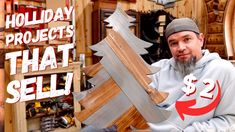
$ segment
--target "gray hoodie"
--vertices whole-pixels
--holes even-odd
[[[153,75],[153,86],[160,91],[168,92],[169,94],[166,100],[159,104],[158,106],[166,109],[172,111],[171,117],[166,121],[165,121],[160,124],[150,124],[151,130],[160,132],[167,131],[165,132],[174,131],[184,131],[188,132],[199,131],[215,131],[220,132],[227,131],[225,132],[235,131],[235,69],[233,65],[229,62],[225,60],[221,59],[217,53],[211,53],[207,50],[203,50],[203,56],[200,60],[196,62],[195,68],[191,74],[192,74],[197,78],[197,82],[194,82],[196,89],[195,93],[189,96],[184,93],[182,89],[185,85],[183,81],[184,77],[179,71],[177,67],[173,58],[169,59],[164,59],[160,61],[153,64],[152,65],[157,67],[161,67],[161,70],[157,73]],[[214,101],[218,94],[219,85],[221,90],[221,95],[220,100],[216,108],[202,114],[196,115],[184,114],[184,120],[181,119],[175,107],[176,101],[186,101],[196,99],[196,104],[190,107],[194,109],[205,107],[209,105]],[[209,93],[213,94],[213,99],[204,98],[200,97],[200,93],[207,87],[202,81],[206,79],[211,79],[217,84],[213,90]],[[215,82],[218,81],[219,84]]]

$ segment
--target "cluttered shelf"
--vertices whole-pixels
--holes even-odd
[[[70,111],[70,112],[73,111],[73,108],[67,108],[69,109],[61,110],[54,111],[52,110],[46,109],[42,111],[44,113],[37,113],[37,114],[33,116],[31,115],[33,117],[29,117],[28,119],[39,118],[47,116],[54,115],[58,113],[62,113]],[[28,110],[27,112],[29,112]],[[36,111],[35,112],[36,114]]]
[[[65,89],[65,80],[68,73],[73,75],[70,90],[70,94],[44,98],[38,99],[34,99],[26,101],[19,101],[13,104],[11,109],[12,109],[11,113],[7,113],[5,114],[12,115],[10,119],[5,120],[8,124],[13,126],[13,130],[8,130],[11,131],[25,132],[28,131],[35,131],[39,129],[44,129],[42,127],[43,121],[46,117],[46,119],[57,120],[54,124],[49,127],[51,127],[59,122],[64,125],[54,126],[52,129],[56,130],[62,128],[67,130],[65,131],[71,131],[73,125],[76,129],[80,129],[80,124],[74,117],[73,113],[76,111],[80,111],[80,106],[78,102],[74,101],[71,92],[80,92],[80,62],[74,62],[70,63],[68,67],[62,67],[60,62],[57,69],[49,69],[42,71],[38,71],[32,72],[30,68],[28,73],[22,73],[21,70],[22,70],[21,65],[17,65],[17,70],[20,70],[18,74],[11,76],[11,80],[21,80],[33,78],[37,78],[41,76],[45,80],[40,83],[36,83],[41,85],[42,89],[42,93],[50,93],[53,88],[49,87],[52,85],[48,85],[50,79],[53,74],[58,76],[57,77],[55,86],[57,86],[56,90],[61,90]],[[30,95],[34,94],[36,97],[38,93],[39,94],[38,90],[39,86],[30,84],[35,89],[28,94]],[[67,125],[66,122],[71,122]],[[43,87],[44,84],[47,88]],[[33,119],[33,124],[32,122]]]
[[[29,101],[32,103],[27,102],[26,109],[26,117],[27,119],[32,118],[37,118],[44,117],[50,115],[63,115],[70,114],[72,118],[73,117],[73,113],[74,109],[73,104],[73,99],[72,95],[68,96],[61,96],[57,98],[44,99],[43,101],[41,100],[33,101]]]

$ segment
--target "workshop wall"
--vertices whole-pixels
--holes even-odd
[[[93,22],[91,18],[93,9],[96,6],[93,1],[89,0],[76,0],[75,8],[76,16],[76,35],[77,53],[77,57],[79,57],[79,54],[85,54],[86,56],[86,65],[88,65],[92,64],[92,53],[90,49],[88,48],[92,43],[92,22]],[[165,9],[176,17],[190,17],[194,19],[198,22],[200,28],[203,33],[206,33],[206,21],[207,17],[204,2],[203,0],[183,0],[176,2],[173,7],[172,7]],[[136,2],[131,2],[120,0],[117,2],[121,3],[123,9],[126,10],[132,9],[139,12],[146,12],[152,10],[160,9],[164,9],[164,7],[150,0],[136,0]],[[115,4],[113,7],[109,4],[105,5],[105,4],[101,6],[107,6],[107,8],[115,8]],[[96,0],[99,1],[103,1],[101,0]]]

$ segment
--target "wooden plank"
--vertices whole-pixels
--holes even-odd
[[[18,102],[14,104],[13,107],[13,114],[12,114],[14,118],[13,119],[13,131],[16,132],[26,132],[27,130],[26,112],[24,111],[26,111],[26,107],[25,102]],[[23,79],[24,77],[24,75],[22,74],[17,74],[13,77],[15,77],[15,79]]]
[[[135,77],[137,81],[138,79],[140,83],[147,91],[150,88],[149,85],[152,81],[147,75],[151,73],[151,72],[147,67],[142,58],[139,57],[141,56],[137,56],[135,52],[128,46],[127,42],[123,39],[122,39],[121,35],[117,33],[114,31],[110,31],[110,37],[107,37],[106,40],[109,45],[118,57],[122,62]],[[166,93],[161,92],[158,96],[157,103],[159,103],[163,101],[169,95]]]
[[[103,69],[101,69],[94,77],[88,80],[92,85],[94,85],[96,86],[92,88],[85,91],[79,92],[75,92],[73,93],[74,97],[77,101],[79,101],[86,97],[87,95],[88,94],[92,92],[96,89],[100,88],[100,85],[106,82],[110,77],[107,72]]]
[[[75,68],[74,68],[73,72],[74,76],[73,81],[73,92],[80,92],[81,88],[80,87],[80,75],[81,77],[80,72],[81,74],[80,67],[80,63],[78,63],[73,67],[77,67]],[[81,106],[78,101],[73,100],[74,112],[78,112],[81,111]],[[81,127],[81,122],[80,122],[76,119],[75,118],[76,129],[80,129]]]
[[[0,4],[0,28],[4,28],[5,22],[5,14],[4,5],[4,1],[1,1]]]
[[[144,7],[143,5],[144,11],[151,11],[152,10],[154,6],[153,5],[154,3],[150,1],[145,1],[147,0],[143,1]]]
[[[96,105],[95,106],[99,104],[100,105],[105,103],[110,98],[111,98],[120,92],[120,90],[113,80],[113,79],[110,78],[110,79],[103,84],[98,87],[100,88],[97,88],[92,92],[85,97],[85,98],[78,102],[84,107],[86,108],[95,107],[92,105]]]
[[[101,69],[94,77],[88,80],[91,84],[95,85],[96,87],[102,84],[110,78],[109,74],[104,70],[106,69]]]
[[[86,103],[80,103],[86,108],[80,112],[76,114],[77,119],[82,122],[87,119],[87,118],[93,114],[99,109],[108,103],[112,98],[118,94],[120,94],[120,89],[116,86],[118,85],[112,84],[114,85],[109,85],[108,87],[109,89],[106,88],[106,89],[103,91],[97,92],[93,92],[95,95],[90,98],[91,99],[85,102]],[[109,91],[105,91],[106,90],[108,90]]]
[[[101,108],[98,110],[87,119],[83,122],[83,123],[91,125],[98,128],[105,128],[109,126],[113,123],[113,121],[119,117],[125,112],[132,106],[131,102],[127,99],[125,94],[121,92],[121,93],[116,96],[105,105]]]
[[[190,1],[192,2],[187,1],[186,0],[182,6],[183,8],[184,6],[185,17],[193,18],[193,10],[195,7],[194,8],[195,4],[194,6],[194,0]]]
[[[89,0],[87,0],[88,4],[87,2],[86,11],[86,15],[85,19],[87,24],[86,25],[86,32],[87,30],[86,34],[87,38],[86,39],[86,49],[85,53],[88,54],[92,54],[92,52],[89,47],[90,46],[92,45],[92,30],[93,32],[92,27],[92,19],[91,15],[92,17],[93,7],[93,3]],[[90,56],[86,55],[86,64],[92,64],[92,56]]]
[[[137,4],[138,2],[134,3],[130,3],[129,5],[130,9],[137,11],[138,11],[137,8]]]
[[[102,44],[98,45],[102,47],[102,51],[101,51],[104,55],[101,61],[100,62],[119,86],[122,90],[128,97],[138,110],[148,122],[158,123],[161,122],[169,117],[170,113],[167,112],[156,107],[152,100],[151,100],[149,96],[145,91],[143,87],[134,77],[122,63],[112,50],[108,45],[109,44],[102,43]]]
[[[145,120],[138,111],[137,111],[135,107],[133,106],[116,120],[114,122],[115,125],[117,125],[117,130],[119,131],[123,131],[128,132],[126,131],[131,131],[130,126],[132,126],[136,128],[143,129],[148,128],[148,125],[147,125]]]
[[[235,1],[229,1],[226,8],[225,13],[226,14],[224,20],[224,28],[223,26],[224,31],[225,47],[226,57],[230,59],[235,59],[235,41],[234,36],[235,38],[234,34],[235,36],[234,27],[234,19],[235,21],[234,13]],[[228,0],[223,0],[225,2]],[[222,0],[220,1],[221,2]]]
[[[85,1],[83,0],[76,0],[75,3],[74,10],[75,8],[76,26],[75,25],[76,32],[75,30],[76,34],[76,53],[77,57],[79,57],[79,53],[86,53],[86,39],[85,34],[86,36],[85,25],[86,27],[85,20],[85,8],[86,8],[84,4],[85,4]]]
[[[181,18],[182,17],[186,17],[186,10],[185,9],[186,7],[184,3],[186,2],[184,1],[178,1],[176,4],[178,9],[177,10],[177,17]],[[189,10],[189,9],[188,8],[188,10]]]
[[[127,10],[130,9],[130,3],[126,1],[121,1],[117,3],[121,4],[123,10]]]
[[[101,70],[102,66],[100,63],[96,63],[96,64],[88,66],[87,66],[81,70],[86,74],[86,75],[92,77],[100,70]]]
[[[5,111],[4,114],[5,115],[4,120],[4,131],[7,132],[13,132],[13,121],[12,123],[13,118],[12,113],[13,109],[13,105],[11,104],[5,103],[4,106]],[[9,62],[6,62],[5,65],[5,84],[7,84],[11,81],[10,76],[10,71],[9,64],[10,66]],[[4,91],[5,95],[4,100],[6,100],[6,98],[10,98],[12,96],[7,92],[6,88]]]

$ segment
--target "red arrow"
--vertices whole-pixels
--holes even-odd
[[[176,106],[176,109],[182,120],[184,120],[184,116],[183,114],[191,115],[195,116],[198,116],[209,112],[215,108],[218,104],[220,100],[221,94],[220,86],[218,80],[216,82],[218,86],[218,92],[217,96],[214,101],[210,104],[204,107],[200,108],[188,108],[196,104],[196,99],[191,100],[187,101],[176,101],[175,108]]]

